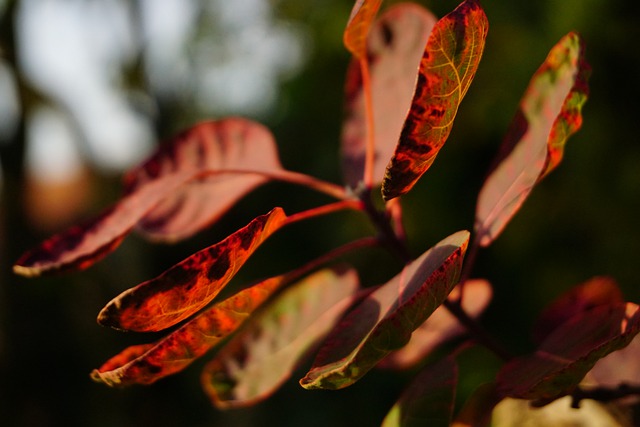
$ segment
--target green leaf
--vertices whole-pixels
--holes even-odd
[[[373,178],[375,184],[382,182],[387,163],[393,154],[394,149],[410,106],[415,88],[419,64],[429,35],[437,19],[429,12],[417,4],[404,3],[390,7],[376,20],[368,36],[367,55],[371,77],[371,89],[373,101],[374,142],[375,150]],[[365,105],[365,97],[359,59],[353,58],[347,72],[345,89],[346,101],[346,116],[343,126],[341,138],[341,148],[342,168],[346,183],[352,188],[356,188],[364,174],[366,149],[367,127]]]
[[[320,350],[311,369],[300,382],[302,386],[308,389],[337,389],[346,387],[354,383],[392,351],[402,347],[409,341],[412,332],[420,326],[444,300],[458,281],[463,258],[467,247],[469,232],[461,231],[445,239],[408,265],[392,280],[376,289],[352,310],[333,331]]]
[[[367,51],[366,44],[370,26],[383,0],[356,0],[346,27],[343,37],[343,41],[346,48],[357,58],[365,58]]]
[[[501,399],[497,394],[495,383],[487,383],[478,387],[467,400],[450,427],[487,427],[491,425],[492,412]]]
[[[287,274],[268,279],[241,291],[201,313],[175,331],[155,343],[131,346],[109,360],[91,374],[92,379],[110,386],[125,386],[133,384],[150,384],[160,379],[181,371],[216,345],[243,324],[250,314],[278,289],[289,282]]]
[[[475,228],[481,246],[488,246],[496,239],[509,221],[520,208],[536,184],[560,162],[566,140],[580,128],[582,122],[581,109],[587,98],[588,89],[587,84],[589,68],[584,59],[584,45],[577,33],[569,33],[554,46],[544,62],[534,75],[520,103],[520,107],[505,138],[495,166],[485,182],[479,194],[476,211]]]
[[[427,367],[419,374],[394,405],[383,421],[382,427],[419,427],[423,426],[438,427],[449,427],[455,401],[455,393],[458,377],[458,370],[457,365],[453,357],[447,357]]]
[[[531,407],[530,402],[517,399],[505,399],[496,406],[492,419],[492,427],[606,427],[632,427],[631,423],[626,422],[614,415],[613,411],[608,410],[607,406],[596,401],[586,400],[582,402],[580,409],[571,408],[571,398],[566,396],[540,408]]]
[[[398,350],[391,353],[378,365],[383,368],[400,369],[408,369],[422,360],[441,344],[468,331],[446,307],[440,306],[435,311],[419,328],[414,331],[408,344]],[[472,319],[479,316],[487,306],[492,296],[491,285],[486,280],[474,279],[466,282],[464,286],[464,294],[461,300],[462,308]],[[450,298],[456,298],[460,290],[460,286],[456,286],[450,294]]]
[[[596,362],[611,352],[624,348],[640,330],[640,307],[632,303],[598,306],[590,310],[584,311],[567,321],[549,335],[534,354],[514,359],[506,364],[497,375],[498,390],[502,396],[529,399],[551,400],[571,393]]]
[[[382,195],[386,201],[407,193],[431,165],[448,137],[459,106],[468,89],[477,69],[483,51],[488,28],[488,22],[485,14],[477,0],[466,0],[453,11],[438,21],[431,33],[421,62],[417,85],[411,107],[394,154],[387,167],[382,186]]]
[[[353,302],[358,286],[358,279],[354,270],[324,270],[313,275],[286,290],[249,319],[245,326],[221,349],[203,371],[202,382],[205,390],[217,407],[224,408],[250,405],[267,397],[286,381],[301,361],[309,352],[332,328],[346,308]]]
[[[137,331],[157,331],[170,327],[187,318],[206,306],[228,283],[247,260],[267,238],[285,224],[287,218],[282,208],[275,208],[269,213],[256,218],[243,228],[237,231],[218,243],[193,254],[155,278],[142,283],[122,293],[105,306],[98,316],[98,322],[102,325],[124,330]]]

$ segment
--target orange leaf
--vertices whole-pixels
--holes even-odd
[[[28,277],[32,277],[47,273],[76,269],[84,269],[90,266],[117,248],[128,232],[135,226],[136,222],[165,197],[175,191],[195,176],[192,172],[184,172],[163,177],[148,183],[125,197],[114,206],[106,210],[96,218],[82,225],[74,226],[63,232],[50,238],[22,256],[14,266],[14,272]]]
[[[417,4],[406,3],[393,6],[386,10],[374,24],[368,36],[367,55],[370,69],[374,130],[375,151],[373,177],[375,184],[382,182],[387,162],[391,157],[410,106],[415,88],[419,65],[427,40],[436,21],[432,14]],[[346,79],[346,118],[343,125],[341,149],[343,171],[346,183],[355,189],[364,176],[367,130],[364,89],[359,60],[354,58],[348,69]]]
[[[438,21],[431,33],[421,62],[417,85],[411,107],[394,154],[387,167],[381,192],[386,201],[407,193],[422,175],[429,168],[448,137],[459,106],[472,81],[481,58],[488,29],[488,22],[485,14],[477,0],[466,0],[453,11]]]
[[[266,398],[288,379],[302,360],[331,329],[344,311],[354,300],[358,286],[358,277],[353,269],[322,270],[308,277],[284,291],[257,312],[229,342],[216,355],[203,371],[202,382],[205,390],[217,407],[224,408],[246,406]]]
[[[174,241],[191,236],[214,222],[243,196],[257,186],[266,182],[269,178],[249,172],[273,172],[282,170],[274,139],[270,131],[260,124],[241,118],[230,118],[223,120],[200,123],[168,141],[149,159],[126,174],[124,180],[126,191],[131,192],[165,175],[181,172],[207,171],[211,172],[229,170],[235,172],[207,175],[186,185],[166,198],[139,222],[137,228],[153,240]],[[248,171],[243,174],[237,171]]]
[[[269,213],[256,218],[247,225],[216,244],[197,252],[169,269],[156,278],[142,283],[122,293],[105,306],[98,316],[98,322],[103,325],[119,329],[137,331],[158,331],[174,325],[190,316],[206,306],[225,286],[264,240],[285,224],[287,218],[282,208],[275,208]]]
[[[91,375],[94,380],[112,386],[124,386],[132,384],[150,384],[162,378],[180,371],[187,367],[239,327],[254,310],[259,306],[275,291],[288,282],[287,276],[278,276],[266,280],[241,291],[200,314],[166,337],[153,344],[148,344],[132,346],[110,359],[98,369],[94,370]]]
[[[581,109],[587,98],[587,79],[589,68],[583,58],[584,50],[583,42],[577,34],[569,33],[552,48],[545,61],[533,76],[521,101],[519,110],[505,138],[496,165],[485,182],[478,197],[475,226],[480,245],[487,246],[493,242],[522,205],[536,184],[559,163],[567,138],[578,130],[582,122]]]
[[[364,58],[366,55],[366,41],[370,26],[383,0],[356,0],[346,27],[343,37],[343,41],[346,48],[357,58]]]

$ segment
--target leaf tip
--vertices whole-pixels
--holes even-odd
[[[41,269],[26,266],[18,264],[13,265],[13,273],[27,278],[32,278],[37,277],[41,275]]]

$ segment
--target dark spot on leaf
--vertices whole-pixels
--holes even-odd
[[[391,47],[391,46],[393,42],[393,33],[390,27],[387,22],[383,22],[381,26],[381,31],[383,39],[385,45]]]
[[[163,370],[161,366],[152,363],[147,360],[142,360],[139,362],[141,370],[146,371],[153,375],[157,375],[158,374]]]
[[[224,277],[227,273],[230,267],[230,259],[228,251],[222,251],[219,255],[213,262],[207,273],[208,279],[212,281],[216,281]]]

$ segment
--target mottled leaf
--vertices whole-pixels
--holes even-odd
[[[119,329],[137,331],[158,331],[174,325],[190,316],[206,306],[225,286],[264,240],[281,227],[286,221],[286,216],[281,208],[275,208],[270,213],[256,218],[243,228],[237,231],[218,243],[193,254],[155,278],[142,283],[122,293],[105,306],[98,316],[98,322],[103,325]]]
[[[608,354],[625,347],[640,330],[640,311],[638,306],[633,303],[598,306],[590,310],[582,312],[564,323],[546,338],[534,354],[514,359],[507,363],[499,372],[497,376],[498,390],[502,396],[529,399],[551,400],[571,393],[596,362]]]
[[[400,369],[409,368],[422,360],[438,346],[447,341],[468,331],[445,307],[440,306],[435,311],[419,328],[414,331],[408,344],[400,349],[389,354],[378,366],[385,368]],[[492,297],[491,285],[486,280],[474,279],[466,282],[464,286],[464,293],[461,303],[464,310],[470,317],[475,318],[483,312]],[[453,299],[459,294],[460,287],[456,286],[450,294]]]
[[[255,122],[240,118],[230,118],[218,121],[203,122],[185,131],[163,144],[157,152],[146,161],[126,174],[124,179],[125,189],[129,193],[163,176],[180,172],[215,171],[247,171],[274,172],[282,169],[273,136],[267,128]],[[191,182],[165,199],[139,222],[137,228],[153,240],[174,241],[188,237],[209,226],[249,191],[269,180],[265,176],[249,173],[222,173],[205,176]]]
[[[587,81],[589,68],[583,57],[584,49],[583,42],[577,34],[569,33],[553,47],[545,61],[533,76],[521,101],[519,109],[505,138],[495,166],[482,187],[477,204],[475,226],[480,245],[487,246],[496,238],[525,201],[535,185],[560,162],[566,140],[580,128],[582,122],[581,109],[587,98]]]
[[[317,343],[329,332],[343,312],[352,302],[358,287],[358,279],[354,270],[324,270],[313,275],[296,285],[289,288],[253,316],[232,340],[220,350],[215,357],[204,369],[202,380],[205,390],[216,406],[224,408],[250,405],[267,397],[288,379],[301,361]]]
[[[419,65],[427,40],[436,21],[432,14],[417,4],[404,3],[393,6],[386,10],[371,28],[367,43],[367,56],[369,64],[373,113],[375,151],[373,177],[375,185],[382,182],[387,163],[392,155],[410,106],[416,83]],[[367,129],[365,105],[365,96],[359,59],[354,58],[348,69],[346,79],[346,115],[342,131],[342,163],[345,182],[354,189],[363,178],[365,165]]]
[[[453,11],[438,21],[432,31],[427,43],[421,63],[416,89],[408,116],[405,122],[394,154],[387,167],[382,187],[382,195],[386,201],[407,193],[422,175],[429,168],[448,137],[459,106],[475,74],[483,51],[488,28],[488,22],[485,14],[477,0],[466,0]]]
[[[494,408],[501,400],[497,393],[495,383],[486,383],[477,388],[467,400],[450,427],[489,427],[491,424],[492,413]]]
[[[300,382],[302,386],[308,389],[337,389],[347,387],[359,379],[393,350],[399,349],[409,341],[412,332],[420,326],[446,298],[458,280],[463,257],[467,247],[469,232],[461,231],[445,239],[408,265],[392,280],[376,289],[350,312],[333,331],[320,350],[311,369]]]
[[[437,427],[449,427],[455,401],[455,393],[458,376],[458,367],[453,357],[446,357],[424,369],[404,392],[400,398],[394,405],[383,421],[382,427],[420,427],[424,426]]]
[[[554,300],[548,307],[546,307],[538,318],[533,328],[533,337],[536,342],[540,343],[561,324],[578,314],[600,305],[624,303],[622,292],[613,278],[604,277],[595,277],[580,285],[574,287]]]
[[[124,386],[134,384],[150,384],[164,377],[181,371],[216,345],[239,327],[257,307],[261,305],[273,292],[288,282],[287,275],[268,279],[241,291],[229,298],[213,306],[195,317],[178,329],[156,343],[131,346],[109,360],[98,369],[94,370],[91,375],[94,380],[112,386]]]
[[[215,122],[203,123],[182,134],[161,148],[151,159],[129,172],[125,178],[126,194],[120,201],[94,219],[55,235],[21,257],[14,266],[14,272],[30,277],[52,272],[87,268],[114,250],[136,225],[150,236],[160,240],[174,240],[186,237],[200,230],[212,222],[244,194],[268,178],[250,173],[236,173],[240,171],[254,171],[271,172],[281,169],[273,139],[268,130],[259,124],[247,120],[234,118]],[[219,173],[222,169],[235,171],[227,174]]]
[[[42,274],[70,270],[80,270],[90,266],[117,248],[126,235],[145,214],[169,194],[176,191],[187,182],[196,176],[191,172],[168,175],[158,179],[136,189],[97,217],[81,225],[74,226],[63,232],[50,238],[37,247],[26,253],[14,264],[14,272],[28,277],[38,276]]]
[[[367,51],[367,36],[372,22],[383,0],[356,0],[346,27],[343,37],[343,41],[346,48],[357,58],[365,58]]]

